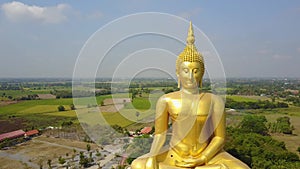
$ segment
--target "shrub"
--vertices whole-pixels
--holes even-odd
[[[65,107],[61,105],[60,105],[56,108],[58,108],[58,111],[65,111]]]

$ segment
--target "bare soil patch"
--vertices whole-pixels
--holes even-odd
[[[101,112],[117,112],[123,108],[124,108],[124,104],[117,104],[113,105],[101,106],[100,109]]]
[[[51,94],[38,94],[38,98],[41,99],[56,99],[56,96]]]
[[[54,143],[62,145],[64,145],[68,146],[82,149],[86,149],[86,145],[89,144],[90,144],[90,145],[92,149],[96,149],[98,147],[97,145],[92,143],[88,143],[80,141],[73,140],[60,138],[55,138],[49,137],[41,136],[34,139],[36,140],[45,141],[47,142]]]
[[[26,123],[27,121],[23,119],[19,118],[10,118],[7,120],[0,120],[0,134],[13,131],[26,128]]]
[[[129,98],[118,98],[112,99],[108,98],[110,99],[104,99],[103,104],[103,106],[100,106],[101,113],[102,112],[117,112],[124,108],[124,104],[126,103],[130,103],[131,101],[131,99]]]
[[[131,99],[129,98],[115,98],[113,99],[105,99],[103,102],[104,105],[121,104],[128,103],[132,102],[131,101]]]
[[[17,103],[20,101],[0,101],[0,107],[3,106],[4,106],[8,105]]]
[[[26,163],[32,163],[37,166],[39,166],[41,162],[44,168],[48,168],[47,161],[51,159],[54,168],[65,168],[63,167],[59,167],[58,158],[61,156],[67,160],[72,160],[72,155],[76,154],[78,156],[80,151],[86,152],[87,143],[91,145],[91,150],[95,150],[100,148],[95,144],[77,141],[67,139],[44,137],[45,136],[40,136],[31,140],[10,148],[11,149],[5,150],[0,150],[0,154],[5,153],[13,156],[15,158],[8,157],[4,158],[0,157],[0,168],[8,168],[6,169],[15,168],[25,168],[27,167]],[[75,154],[72,150],[76,149]],[[75,162],[78,163],[78,161]]]
[[[0,159],[1,169],[10,169],[15,168],[13,169],[18,169],[25,168],[30,169],[32,168],[23,163],[19,161],[10,159],[5,157],[1,157]]]

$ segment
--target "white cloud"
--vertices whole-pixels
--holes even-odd
[[[7,19],[11,21],[17,22],[32,21],[37,21],[45,23],[59,23],[68,19],[65,13],[69,8],[70,10],[70,6],[66,4],[59,4],[55,6],[47,7],[43,7],[32,5],[28,5],[21,2],[14,1],[8,3],[2,4],[1,8],[3,11]]]

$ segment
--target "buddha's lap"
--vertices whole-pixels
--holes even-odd
[[[220,152],[216,154],[213,158],[209,160],[205,166],[208,166],[206,167],[202,166],[198,168],[210,168],[212,169],[217,168],[221,166],[227,166],[227,168],[232,169],[248,169],[249,167],[247,166],[242,162],[228,153],[224,151],[220,151]],[[181,169],[184,167],[176,167],[175,162],[175,160],[181,159],[180,158],[174,151],[170,150],[168,151],[163,153],[157,156],[157,162],[159,163],[160,169]],[[131,166],[132,166],[132,169],[143,169],[147,160],[146,155],[147,157],[147,154],[135,160],[134,161]]]

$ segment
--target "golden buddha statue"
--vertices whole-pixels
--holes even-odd
[[[194,44],[195,39],[193,33],[192,22],[190,26],[187,39],[187,45],[182,53],[178,57],[176,63],[176,72],[178,79],[178,84],[180,91],[169,93],[164,95],[158,100],[156,109],[155,130],[154,139],[149,153],[138,158],[132,162],[131,169],[182,169],[186,168],[199,169],[245,169],[249,167],[223,150],[226,132],[224,106],[223,100],[219,97],[213,94],[200,92],[198,87],[202,87],[202,79],[205,71],[203,57],[197,50]],[[166,140],[166,136],[169,120],[172,122],[172,137],[167,148],[163,147]]]

